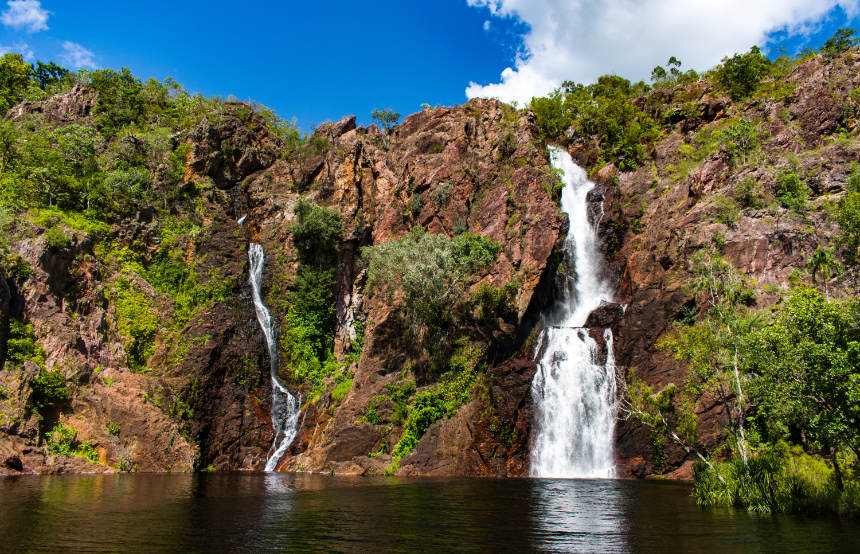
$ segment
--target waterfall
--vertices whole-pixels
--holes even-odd
[[[297,434],[297,425],[299,414],[299,400],[291,394],[287,388],[281,384],[277,377],[278,363],[278,346],[274,331],[274,326],[269,312],[262,299],[261,292],[262,275],[264,264],[264,252],[261,244],[251,243],[249,248],[250,276],[253,298],[257,319],[264,334],[268,348],[272,386],[272,403],[271,416],[274,433],[274,440],[267,457],[265,471],[272,471],[276,468],[277,464]]]
[[[563,172],[562,210],[569,216],[570,226],[565,243],[564,278],[560,303],[545,319],[546,327],[539,340],[535,356],[539,358],[538,371],[532,383],[532,396],[535,408],[535,438],[531,454],[531,475],[542,477],[606,478],[614,476],[613,432],[616,418],[616,398],[615,365],[612,348],[613,338],[610,329],[604,329],[605,355],[601,355],[599,346],[583,326],[588,315],[604,301],[611,300],[612,290],[602,277],[600,255],[596,233],[588,221],[588,194],[594,186],[583,169],[574,163],[568,153],[559,148],[550,147],[551,164]]]

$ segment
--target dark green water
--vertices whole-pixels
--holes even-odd
[[[0,479],[0,548],[3,552],[50,551],[371,551],[489,551],[674,552],[860,552],[860,523],[832,518],[763,517],[732,510],[702,510],[694,504],[685,486],[666,483],[603,480],[353,479],[298,475],[250,474],[137,475],[28,477]]]

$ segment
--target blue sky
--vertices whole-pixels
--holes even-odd
[[[672,2],[695,4],[699,0],[643,0],[636,5],[655,4],[644,16],[630,8],[629,21],[614,15],[618,30],[603,22],[605,13],[630,4],[630,0],[449,0],[415,2],[387,0],[365,3],[334,0],[313,2],[253,2],[246,6],[221,0],[125,2],[105,1],[0,0],[0,45],[5,50],[21,51],[39,60],[55,60],[66,65],[119,68],[127,65],[138,77],[174,78],[190,91],[252,99],[275,109],[283,117],[295,120],[306,131],[323,121],[354,113],[367,123],[371,109],[391,107],[405,115],[419,110],[422,103],[451,105],[465,102],[467,95],[492,95],[508,99],[529,98],[531,91],[545,91],[565,78],[587,81],[598,73],[617,72],[631,79],[647,78],[650,68],[672,55],[691,57],[695,69],[706,69],[723,56],[773,38],[792,53],[804,46],[818,47],[839,25],[859,26],[854,0],[761,0],[795,4],[784,11],[761,9],[744,33],[735,33],[736,18],[726,18],[726,28],[703,29],[708,40],[683,41],[683,33],[672,32],[671,23],[686,29],[686,20],[675,23],[642,21]],[[689,25],[710,25],[707,12],[690,10]],[[659,41],[648,37],[649,28],[669,25]]]

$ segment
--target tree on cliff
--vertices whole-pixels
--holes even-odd
[[[375,109],[371,111],[371,116],[378,126],[382,128],[385,132],[383,138],[385,147],[388,148],[389,137],[391,129],[398,124],[401,114],[391,109]]]

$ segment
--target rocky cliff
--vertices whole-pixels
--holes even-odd
[[[307,201],[338,214],[340,230],[331,290],[333,344],[313,383],[284,357],[278,375],[303,400],[298,436],[278,466],[280,470],[415,475],[527,475],[532,423],[530,385],[535,372],[532,349],[542,313],[551,303],[567,223],[554,200],[558,183],[531,113],[489,100],[474,100],[456,108],[425,108],[390,130],[357,127],[354,117],[320,125],[306,141],[293,145],[247,105],[228,103],[166,139],[169,154],[148,164],[150,200],[123,214],[95,222],[55,209],[32,209],[3,224],[9,241],[0,277],[0,414],[0,472],[151,471],[262,469],[272,440],[267,352],[249,294],[247,252],[250,241],[262,244],[267,254],[262,292],[284,331],[300,283],[303,260],[294,236],[298,205]],[[775,301],[765,285],[785,285],[818,246],[832,242],[838,230],[825,209],[844,193],[850,162],[857,158],[852,91],[860,84],[856,52],[833,59],[810,58],[767,92],[737,103],[703,83],[657,90],[635,101],[656,119],[662,132],[646,163],[632,172],[594,166],[599,148],[588,136],[559,137],[577,161],[594,169],[593,222],[599,226],[609,273],[616,278],[618,306],[606,306],[587,325],[613,328],[620,376],[629,370],[655,387],[682,380],[687,369],[655,346],[675,321],[696,315],[701,308],[684,286],[692,255],[704,246],[716,246],[729,261],[761,285],[755,301],[764,306]],[[462,302],[452,306],[452,341],[422,344],[403,324],[404,297],[367,291],[367,260],[361,249],[405,238],[417,225],[436,235],[488,237],[498,248],[493,261],[465,278]],[[100,94],[78,84],[71,91],[13,108],[6,121],[60,128],[72,122],[93,126]],[[668,450],[665,465],[656,464],[648,431],[630,420],[617,428],[619,474],[641,476],[683,468],[675,476],[689,476],[690,457],[680,449]],[[745,200],[742,195],[774,196],[780,178],[790,171],[810,187],[812,209],[799,211]],[[422,428],[413,449],[397,449],[416,419],[415,398],[454,393],[459,381],[464,389]],[[757,125],[759,142],[742,160],[716,139],[719,131],[744,120]],[[703,440],[716,442],[725,418],[712,398],[702,397],[697,406]],[[134,151],[147,138],[111,136],[98,146],[105,153]],[[8,360],[6,343],[28,355]],[[52,435],[59,428],[75,430],[69,441]],[[732,199],[739,206],[733,213],[720,198]],[[61,375],[53,389],[46,375]],[[832,278],[831,289],[849,286]]]

